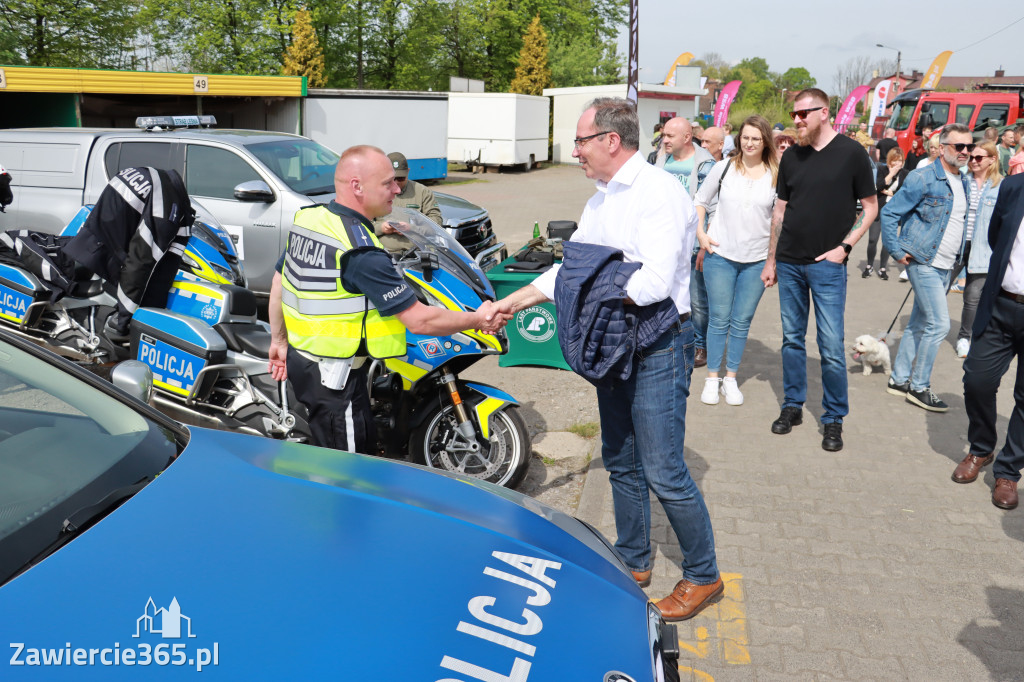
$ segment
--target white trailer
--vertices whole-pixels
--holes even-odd
[[[303,134],[339,153],[352,145],[367,144],[377,146],[387,153],[400,152],[408,158],[411,180],[447,178],[448,94],[443,92],[341,90],[333,89],[310,89],[303,105]]]
[[[650,143],[653,136],[654,125],[677,116],[693,120],[698,115],[698,97],[707,93],[699,85],[699,72],[696,86],[689,77],[675,87],[653,84],[640,83],[638,87],[638,114],[640,125],[639,150],[646,156],[653,148]],[[577,163],[572,156],[577,122],[587,103],[598,97],[626,97],[628,87],[624,84],[545,89],[544,94],[552,99],[554,110],[552,135],[553,141],[553,162],[558,163]]]
[[[529,170],[538,162],[549,160],[548,139],[550,101],[548,97],[508,93],[464,93],[450,92],[448,96],[448,142],[447,151],[449,160],[471,166],[519,166]]]

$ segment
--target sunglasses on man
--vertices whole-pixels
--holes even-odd
[[[805,119],[810,113],[821,110],[825,108],[824,106],[819,106],[817,107],[790,111],[789,114],[794,121],[798,118]]]
[[[961,152],[965,150],[969,152],[973,151],[977,145],[973,143],[941,143],[944,145],[953,147],[957,152]]]

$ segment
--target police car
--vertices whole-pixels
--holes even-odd
[[[398,462],[226,432],[182,427],[106,382],[0,330],[0,640],[4,648],[0,679],[136,679],[151,674],[236,680],[275,679],[558,681],[569,680],[624,681],[676,679],[676,627],[665,624],[605,540],[585,524],[507,489]],[[115,367],[113,380],[142,394],[150,388],[143,365],[130,362]]]

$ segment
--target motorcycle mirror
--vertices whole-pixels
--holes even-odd
[[[152,397],[153,389],[153,376],[151,368],[143,362],[135,360],[127,360],[115,365],[110,374],[110,381],[116,386],[135,398],[148,404]]]
[[[422,252],[419,254],[420,260],[420,266],[423,271],[425,281],[430,282],[432,281],[432,271],[440,269],[440,263],[436,254]]]

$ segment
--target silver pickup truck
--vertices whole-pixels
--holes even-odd
[[[212,217],[233,236],[251,289],[260,296],[268,295],[274,265],[281,253],[296,210],[314,203],[326,203],[334,198],[333,173],[339,154],[307,138],[276,132],[185,127],[202,123],[198,117],[151,117],[139,119],[137,129],[42,128],[0,130],[0,161],[12,177],[13,202],[0,217],[0,230],[29,229],[58,233],[84,204],[94,203],[110,178],[120,169],[131,166],[151,166],[179,171],[200,216]],[[447,228],[485,268],[498,260],[500,252],[487,211],[456,197],[435,192]]]

